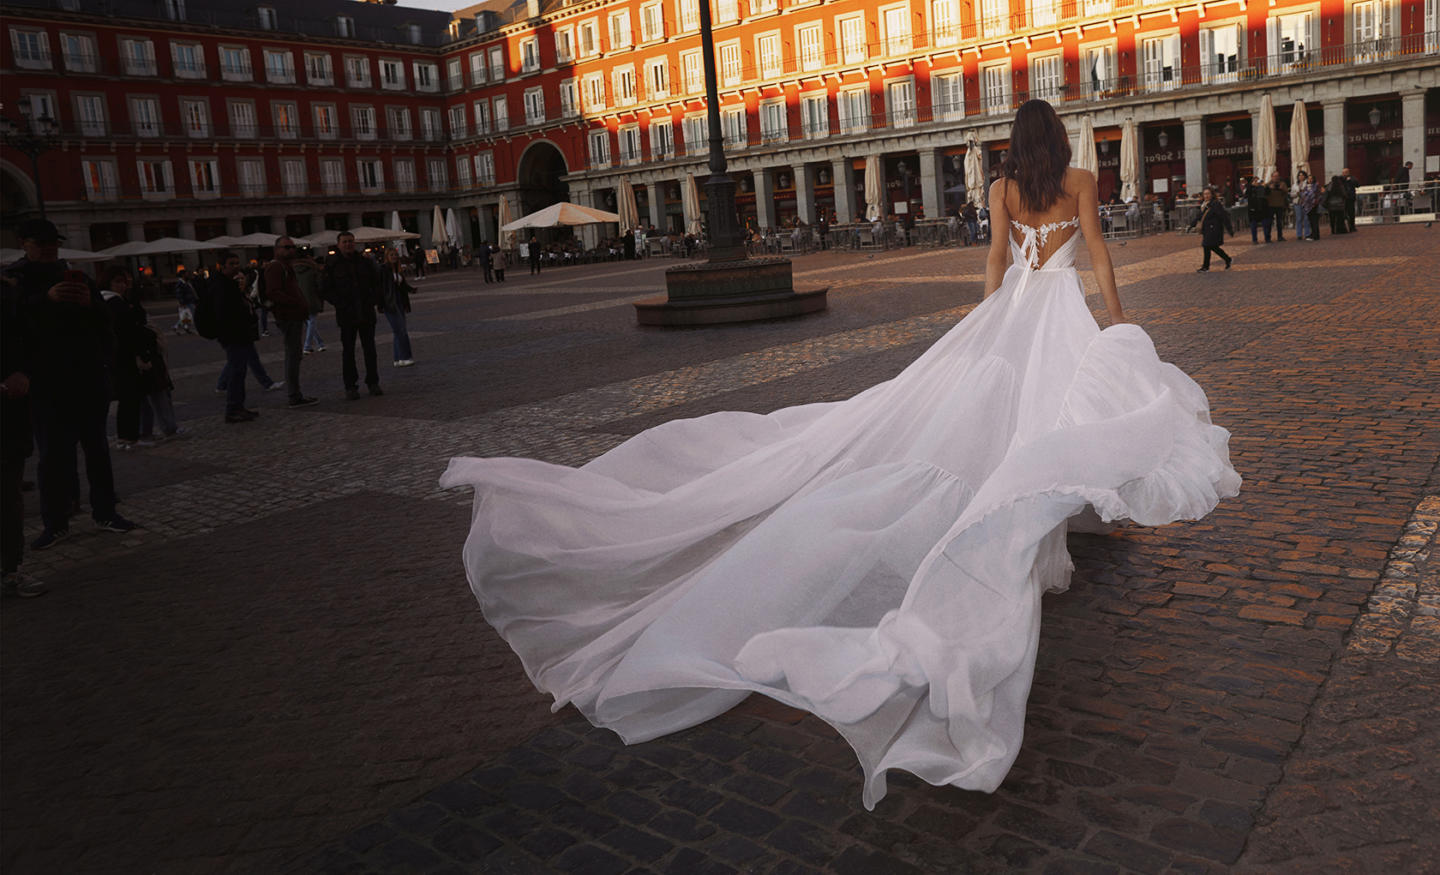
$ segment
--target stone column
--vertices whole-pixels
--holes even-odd
[[[82,223],[70,223],[62,224],[56,223],[60,233],[65,236],[64,247],[72,249],[91,250],[90,236],[90,225]]]
[[[1406,161],[1414,162],[1411,171],[1411,185],[1417,184],[1424,179],[1425,161],[1425,91],[1402,94],[1402,121],[1403,125],[1401,166]]]
[[[359,212],[349,212],[347,218],[347,229],[351,229],[359,227],[363,224],[363,214]],[[423,212],[421,216],[425,216]]]
[[[646,182],[648,201],[649,224],[654,225],[658,233],[663,233],[665,229],[665,207],[664,184],[657,181]]]
[[[324,214],[311,214],[309,217],[309,234],[311,235],[319,233],[325,229],[325,218]]]
[[[1328,183],[1329,177],[1339,175],[1346,162],[1345,149],[1345,100],[1324,103],[1323,109],[1324,125],[1324,179],[1316,180],[1323,186]]]
[[[754,190],[757,215],[757,221],[761,229],[774,228],[776,224],[775,216],[773,184],[769,169],[761,167],[753,170]]]
[[[1204,118],[1187,118],[1183,120],[1184,130],[1184,139],[1185,173],[1187,190],[1192,197],[1198,197],[1202,187],[1208,183],[1205,157]]]
[[[182,218],[177,221],[178,227],[178,236],[183,239],[195,240],[197,232],[195,218]]]
[[[814,225],[817,217],[815,213],[814,182],[815,172],[813,166],[803,163],[792,165],[798,217],[808,225]]]
[[[270,225],[271,233],[278,237],[287,233],[287,216],[283,215],[270,215]]]
[[[832,176],[834,185],[836,221],[841,224],[851,223],[855,220],[854,212],[855,194],[854,190],[855,174],[849,158],[832,159]]]
[[[944,156],[940,149],[919,149],[918,154],[922,207],[926,218],[940,218],[943,214],[944,197],[943,190],[944,177],[943,160]]]
[[[145,237],[144,222],[131,222],[127,223],[127,239],[129,242],[144,241]],[[239,235],[238,227],[234,234]],[[236,219],[237,227],[240,220]]]
[[[234,237],[243,236],[243,229],[241,216],[230,214],[225,217],[226,227],[225,236],[229,236]]]

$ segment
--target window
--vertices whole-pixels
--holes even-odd
[[[827,137],[830,132],[828,95],[822,91],[814,94],[802,94],[800,104],[801,108],[802,136],[808,139]]]
[[[958,0],[932,0],[930,7],[931,39],[933,46],[945,46],[958,44],[961,36],[959,24],[960,20]]]
[[[343,38],[353,38],[355,35],[355,29],[353,19],[344,15],[335,17],[335,25],[336,35]]]
[[[732,109],[724,109],[721,113],[721,122],[723,143],[726,147],[743,148],[748,145],[748,124],[745,109],[741,107]]]
[[[751,15],[760,15],[777,11],[778,6],[777,0],[751,0]]]
[[[413,160],[396,158],[394,162],[394,169],[395,189],[400,192],[415,192],[415,173]]]
[[[540,69],[539,40],[533,36],[522,40],[520,44],[522,59],[522,72],[526,73],[535,72]]]
[[[1143,87],[1147,90],[1170,90],[1180,86],[1180,36],[1176,34],[1170,36],[1146,39],[1141,42],[1142,75]]]
[[[85,136],[104,136],[107,132],[105,101],[102,96],[94,95],[77,95],[75,99],[77,120],[79,124],[80,133]]]
[[[295,82],[293,53],[288,50],[282,50],[264,49],[263,54],[267,82],[279,84],[289,84]]]
[[[598,29],[595,20],[583,22],[579,25],[580,53],[582,57],[589,57],[599,53]]]
[[[93,39],[90,35],[62,33],[60,37],[64,65],[67,71],[93,73],[97,70],[95,45]],[[26,66],[20,62],[18,48],[16,54],[17,66]]]
[[[457,180],[457,187],[461,190],[469,190],[472,186],[472,181],[471,160],[469,156],[460,155],[456,157],[455,161]]]
[[[488,101],[483,99],[475,102],[473,106],[475,130],[476,135],[484,135],[489,134],[491,130],[490,117],[490,105]]]
[[[268,194],[264,164],[262,160],[256,159],[241,159],[237,163],[240,190],[243,195],[256,196],[264,196]]]
[[[185,9],[184,0],[163,0],[162,6],[166,16],[169,20],[176,21],[181,21],[185,20]]]
[[[607,130],[591,131],[589,137],[589,145],[590,165],[595,168],[605,168],[609,166],[610,159],[609,135]]]
[[[687,51],[681,55],[685,89],[688,94],[704,93],[705,85],[703,65],[703,57],[700,51]]]
[[[568,63],[573,61],[575,56],[574,49],[574,34],[572,28],[555,31],[555,47],[557,63]]]
[[[1029,62],[1030,78],[1030,96],[1054,102],[1062,98],[1064,85],[1063,76],[1063,58],[1058,53],[1039,57],[1032,57]]]
[[[1082,0],[1082,13],[1085,17],[1100,15],[1108,15],[1112,10],[1113,5],[1112,0]]]
[[[48,43],[48,33],[42,30],[30,30],[12,29],[11,32],[16,66],[28,69],[50,69],[51,61]],[[127,52],[127,73],[134,75],[129,68]],[[122,41],[122,52],[126,41]]]
[[[443,139],[443,131],[440,110],[433,108],[421,108],[420,113],[422,139],[426,141],[437,141]],[[462,120],[463,118],[463,107],[462,109]]]
[[[250,81],[252,77],[251,55],[248,49],[243,47],[223,46],[220,49],[221,69],[222,79],[229,81]]]
[[[412,23],[406,25],[406,30],[409,43],[415,45],[419,45],[423,44],[423,30],[421,25]]]
[[[381,88],[388,90],[402,90],[406,87],[402,61],[382,59],[379,62]]]
[[[461,58],[452,58],[447,60],[446,65],[446,84],[447,90],[452,92],[461,90],[464,86],[464,78]]]
[[[410,111],[405,107],[388,107],[387,112],[387,123],[390,139],[397,141],[407,141],[412,139],[413,135]]]
[[[346,183],[343,160],[333,158],[322,158],[320,164],[322,185],[325,193],[329,195],[336,195],[346,193]]]
[[[111,201],[118,197],[119,192],[117,168],[113,160],[85,159],[81,161],[87,201]]]
[[[327,53],[306,53],[305,57],[307,78],[307,84],[327,86],[333,85],[334,81],[331,56]]]
[[[731,42],[720,46],[721,70],[721,76],[722,84],[729,86],[740,84],[742,75],[741,56],[740,47],[738,43]]]
[[[612,84],[617,106],[624,106],[633,104],[637,99],[634,65],[628,65],[614,70],[612,74]]]
[[[982,36],[991,37],[1004,34],[1009,31],[1008,10],[1008,0],[981,0],[980,11],[981,18],[980,29]]]
[[[1318,44],[1313,30],[1317,17],[1310,11],[1290,14],[1273,16],[1267,20],[1267,42],[1271,62],[1281,69],[1303,64]]]
[[[535,87],[525,91],[523,97],[526,123],[532,125],[543,124],[546,120],[543,88]]]
[[[506,96],[498,96],[493,99],[493,126],[495,131],[502,132],[508,130],[509,123],[508,106],[508,102]]]
[[[415,90],[422,92],[439,92],[439,70],[438,65],[431,63],[414,62],[412,68],[415,84]]]
[[[800,65],[802,70],[809,71],[818,69],[824,65],[823,29],[819,23],[798,27],[796,33],[800,51]]]
[[[1058,20],[1057,0],[1030,0],[1030,24],[1034,27],[1054,26]]]
[[[854,63],[863,62],[866,58],[865,25],[863,17],[859,16],[852,16],[838,20],[843,54],[845,63]]]
[[[275,135],[283,139],[294,139],[298,137],[300,132],[300,123],[297,105],[293,102],[273,102],[271,106]]]
[[[232,136],[238,138],[255,138],[258,132],[254,104],[249,101],[231,101],[228,107],[231,131]]]
[[[476,182],[481,185],[493,185],[495,181],[494,159],[492,152],[484,152],[474,156]]]
[[[884,36],[886,52],[891,55],[907,54],[910,50],[911,45],[910,12],[908,5],[903,7],[891,7],[883,11]]]
[[[767,78],[779,77],[783,72],[783,62],[781,52],[781,41],[778,33],[771,33],[757,37],[757,54],[759,55],[761,76]]]
[[[270,7],[262,7],[257,7],[257,22],[260,29],[265,30],[273,30],[277,29],[278,21],[276,10]]]
[[[675,146],[672,122],[668,120],[658,121],[652,120],[649,127],[651,154],[652,160],[665,160],[675,156]]]
[[[1083,86],[1088,97],[1099,97],[1115,87],[1116,68],[1115,63],[1115,48],[1113,44],[1081,46]]]
[[[120,39],[120,45],[122,54],[124,71],[127,75],[140,76],[153,76],[157,74],[153,43],[148,39]],[[44,66],[49,68],[48,49]]]
[[[964,117],[964,99],[963,78],[960,72],[932,74],[931,83],[932,115],[937,120],[958,120]]]
[[[603,77],[599,74],[590,74],[583,81],[584,108],[588,113],[606,109],[606,97]]]
[[[1424,11],[1424,31],[1425,35],[1424,52],[1431,53],[1440,51],[1440,0],[1425,0]]]
[[[314,121],[315,137],[325,139],[335,139],[338,135],[338,119],[335,104],[315,104],[312,106]]]
[[[208,100],[202,99],[181,99],[180,103],[182,122],[187,136],[193,138],[207,138],[211,136],[211,131]]]
[[[472,85],[482,84],[486,81],[487,75],[487,66],[485,56],[483,52],[476,52],[469,55],[470,77]]]
[[[618,135],[620,160],[624,164],[635,164],[640,162],[643,158],[641,150],[641,133],[638,125],[630,125],[619,128]]]
[[[699,30],[699,0],[678,0],[680,31],[687,33]]]
[[[192,191],[197,198],[209,198],[218,197],[221,193],[221,185],[218,159],[190,159],[189,163]]]
[[[201,44],[172,42],[171,46],[174,75],[178,78],[204,78],[206,74],[203,50]]]
[[[302,196],[307,193],[308,179],[303,159],[282,159],[280,166],[284,193],[288,196]]]
[[[382,162],[376,159],[361,158],[356,161],[359,185],[362,192],[371,193],[378,193],[382,191],[384,186],[384,175]]]
[[[374,108],[369,106],[351,106],[351,113],[352,130],[355,138],[365,140],[374,140],[377,135],[376,117]]]
[[[450,132],[452,138],[462,138],[467,136],[467,124],[464,106],[456,106],[451,106],[448,111],[449,118]],[[480,132],[477,126],[477,133],[481,133]]]
[[[1008,61],[981,68],[981,110],[988,113],[1004,113],[1009,111],[1011,107],[1010,65]]]
[[[447,167],[444,158],[432,158],[427,161],[427,175],[430,191],[435,192],[445,192],[448,188]]]
[[[134,134],[141,137],[155,137],[161,135],[161,128],[160,107],[157,99],[146,97],[137,97],[130,100],[132,127]]]
[[[1226,24],[1216,27],[1201,29],[1199,33],[1201,74],[1206,83],[1236,80],[1240,66],[1241,28],[1240,24]]]
[[[609,27],[609,49],[612,51],[623,48],[628,48],[632,42],[631,24],[628,11],[620,11],[611,14],[608,19]]]
[[[690,155],[703,154],[708,151],[708,118],[703,115],[686,116],[682,121],[682,131],[686,153]]]
[[[646,61],[646,77],[647,97],[652,100],[664,99],[669,96],[668,67],[668,58],[661,57]]]
[[[156,159],[141,159],[136,162],[142,196],[151,199],[161,199],[173,197],[174,189],[172,166],[170,160]]]
[[[22,105],[28,104],[30,124],[33,130],[37,132],[41,131],[41,120],[48,119],[54,121],[58,119],[58,114],[55,107],[55,96],[53,92],[32,92],[21,96]]]
[[[641,7],[641,23],[642,41],[647,42],[662,40],[665,36],[663,18],[663,4],[659,2],[653,2]]]
[[[787,142],[789,138],[788,119],[784,99],[761,102],[760,112],[761,142],[765,144]]]
[[[505,77],[505,71],[504,52],[501,46],[491,47],[488,51],[489,75],[491,80],[497,83],[503,81]]]
[[[579,106],[575,79],[568,79],[560,82],[559,89],[560,113],[562,117],[572,117],[579,114]]]
[[[869,108],[870,96],[867,88],[843,90],[837,95],[840,130],[842,134],[862,132],[868,128],[870,106]]]
[[[738,4],[737,0],[716,0],[715,8],[713,12],[716,24],[725,23],[732,23],[738,21],[739,16],[738,11]]]
[[[914,80],[908,78],[886,83],[885,89],[886,109],[890,127],[898,128],[913,126],[917,119]]]
[[[369,59],[362,56],[346,56],[345,63],[347,85],[352,88],[371,88],[371,68]]]

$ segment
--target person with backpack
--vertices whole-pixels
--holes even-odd
[[[302,352],[306,354],[325,351],[326,347],[318,331],[318,316],[324,309],[324,303],[320,293],[322,265],[308,254],[303,256],[297,256],[292,263],[301,292],[305,300],[308,312],[306,320],[302,348]]]
[[[317,404],[319,399],[303,395],[300,385],[300,374],[302,335],[309,312],[294,266],[297,254],[296,246],[290,237],[283,236],[276,239],[275,248],[276,258],[266,265],[261,274],[266,297],[284,341],[285,382],[289,392],[289,406],[293,408]]]

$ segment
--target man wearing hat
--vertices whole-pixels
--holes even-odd
[[[116,512],[116,497],[105,426],[110,398],[107,366],[114,353],[115,340],[106,307],[83,275],[68,270],[58,257],[59,233],[53,224],[41,218],[24,221],[17,232],[27,257],[7,273],[18,289],[29,358],[29,394],[38,459],[37,471],[44,529],[32,548],[45,550],[69,535],[69,518],[77,472],[76,444],[84,451],[92,515],[101,531],[125,533],[136,527]]]

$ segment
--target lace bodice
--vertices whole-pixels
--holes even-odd
[[[1079,237],[1079,216],[1067,220],[1047,223],[1036,228],[1012,219],[1011,223],[1019,239],[1013,233],[1010,238],[1013,260],[1017,265],[1022,264],[1033,270],[1066,268],[1073,265],[1073,241]],[[1072,227],[1076,231],[1070,234],[1052,250],[1046,251],[1052,233]]]

